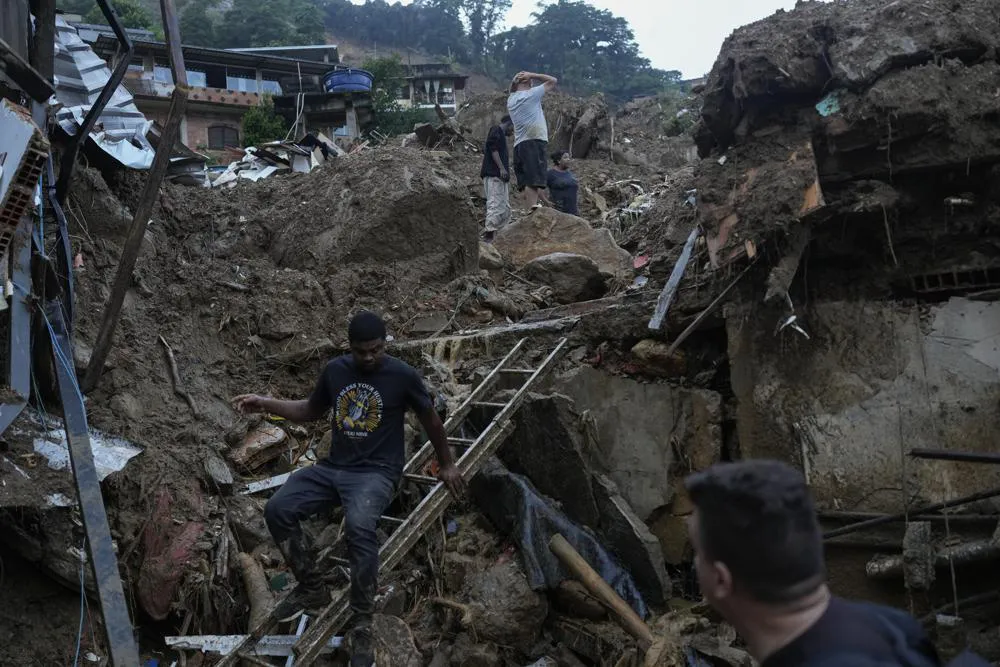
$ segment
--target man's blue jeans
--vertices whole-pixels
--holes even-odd
[[[368,620],[374,612],[379,566],[379,548],[376,531],[379,519],[390,503],[394,495],[395,479],[387,473],[367,470],[358,471],[335,468],[323,462],[295,472],[268,502],[264,511],[265,520],[274,539],[279,544],[290,538],[301,538],[301,520],[338,505],[344,508],[344,529],[348,544],[348,556],[351,572],[351,586],[350,603],[352,611],[362,620]]]

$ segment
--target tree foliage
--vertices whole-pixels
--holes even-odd
[[[259,104],[250,108],[244,115],[242,119],[243,141],[244,147],[259,145],[263,143],[284,139],[287,131],[287,126],[284,118],[275,113],[272,99],[265,95]]]
[[[140,28],[155,31],[159,30],[159,21],[147,12],[137,0],[114,0],[111,4],[125,28]],[[84,18],[88,23],[103,24],[108,23],[96,3],[87,3],[91,8]]]
[[[337,35],[349,37],[353,40],[371,44],[413,49],[437,55],[449,56],[461,62],[470,62],[471,48],[462,23],[457,0],[418,0],[406,6],[398,2],[391,4],[385,0],[368,0],[363,4],[355,4],[347,0],[326,0],[324,10],[327,29]]]
[[[457,0],[461,10],[467,22],[473,54],[479,64],[486,66],[487,46],[512,5],[512,0]]]
[[[183,42],[194,46],[213,47],[217,45],[217,33],[215,21],[208,11],[209,4],[195,1],[187,4],[180,17],[179,24]]]
[[[398,102],[396,93],[405,81],[405,69],[398,54],[390,57],[367,60],[362,67],[371,73],[374,79],[372,100],[375,123],[379,131],[385,134],[394,135],[412,132],[415,124],[422,122],[426,115],[422,109],[405,108]]]
[[[224,48],[241,48],[313,44],[325,42],[322,11],[314,0],[234,0],[216,30],[216,36]]]
[[[648,59],[642,57],[628,22],[606,10],[600,10],[580,0],[558,0],[533,15],[534,23],[525,27],[512,29],[495,37],[491,45],[492,56],[508,77],[521,70],[544,72],[558,77],[563,87],[580,94],[602,92],[611,98],[621,100],[640,95],[656,94],[680,79],[680,72],[668,72],[651,67]]]

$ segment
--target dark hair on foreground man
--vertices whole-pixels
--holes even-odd
[[[689,523],[699,586],[706,599],[743,637],[753,658],[763,667],[936,667],[942,664],[919,622],[902,611],[880,605],[852,602],[831,595],[826,583],[822,536],[810,492],[800,472],[778,461],[752,460],[718,464],[686,479],[686,487],[695,508]],[[949,665],[975,667],[989,664],[967,651]]]

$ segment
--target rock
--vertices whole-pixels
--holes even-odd
[[[434,334],[446,328],[449,324],[449,316],[442,314],[437,314],[418,317],[415,319],[411,327],[411,333],[418,334]]]
[[[113,413],[119,418],[128,422],[133,422],[138,421],[144,416],[144,410],[140,401],[134,396],[128,393],[121,393],[114,396],[110,401],[109,406]]]
[[[280,455],[284,449],[283,445],[288,438],[287,433],[279,427],[263,420],[246,435],[241,446],[229,452],[229,458],[234,463],[242,467],[252,470],[257,469]]]
[[[423,667],[423,658],[415,645],[413,636],[408,626],[398,617],[376,614],[374,618],[375,652],[375,663],[381,667]]]
[[[700,466],[721,457],[722,432],[721,396],[715,392],[639,382],[582,365],[561,376],[555,386],[557,390],[573,398],[579,411],[590,411],[595,421],[598,446],[595,453],[624,498],[642,521],[647,521],[655,510],[670,504],[674,496],[673,476],[687,473],[686,468],[673,471],[675,450],[689,458],[694,455]]]
[[[315,451],[317,460],[322,460],[328,457],[332,446],[332,430],[327,430],[321,437]]]
[[[596,529],[600,523],[600,514],[591,481],[592,468],[584,453],[584,442],[580,428],[580,417],[576,413],[572,402],[564,396],[530,396],[513,417],[514,430],[499,455],[512,471],[529,477],[540,492],[560,502],[566,515],[573,520]]]
[[[262,509],[257,505],[257,501],[248,496],[237,495],[228,499],[227,503],[230,513],[230,524],[236,538],[245,551],[252,551],[262,544],[270,544],[271,537],[263,517]]]
[[[209,491],[214,493],[217,490],[223,493],[223,495],[231,495],[234,482],[232,471],[224,461],[214,454],[210,454],[206,456],[203,464]]]
[[[594,621],[604,620],[607,616],[607,612],[603,604],[591,595],[583,585],[574,580],[566,580],[559,585],[554,592],[553,596],[555,605],[559,610],[569,615]]]
[[[664,566],[665,561],[659,541],[632,509],[620,494],[616,485],[605,475],[596,475],[594,488],[601,517],[601,533],[610,549],[628,568],[637,587],[650,606],[662,606],[669,596],[670,582]]]
[[[451,551],[449,551],[444,554],[442,567],[445,590],[454,593],[461,591],[468,576],[482,565],[478,560],[473,557]]]
[[[661,377],[676,377],[683,376],[686,372],[686,359],[683,351],[677,350],[668,355],[670,347],[667,343],[650,339],[639,341],[632,349],[631,353],[637,362],[642,366],[643,370]]]
[[[669,565],[679,566],[689,557],[689,541],[686,516],[676,515],[669,511],[654,514],[655,518],[650,521],[649,529],[659,542],[665,560]]]
[[[562,252],[555,252],[532,260],[523,267],[523,275],[530,280],[551,287],[556,301],[563,304],[573,303],[600,298],[606,291],[606,281],[596,263],[587,256]]]
[[[479,244],[479,268],[489,270],[502,270],[504,266],[503,258],[500,253],[494,245],[481,242]]]
[[[474,642],[468,635],[463,633],[456,640],[452,648],[449,663],[450,667],[502,667],[504,663],[496,646]]]
[[[525,576],[517,562],[509,561],[468,577],[466,584],[466,594],[470,605],[481,612],[476,614],[475,627],[478,636],[505,646],[530,646],[538,639],[543,624],[548,614],[548,605],[545,597],[531,589]]]
[[[558,252],[583,255],[592,259],[597,265],[601,273],[624,278],[633,274],[631,255],[616,244],[608,229],[592,229],[586,220],[548,208],[541,208],[500,230],[495,238],[495,246],[505,258],[520,267],[539,257]]]

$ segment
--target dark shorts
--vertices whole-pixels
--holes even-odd
[[[526,140],[514,146],[514,171],[517,181],[518,190],[523,190],[528,187],[545,189],[547,182],[547,146],[548,142],[540,140]]]

